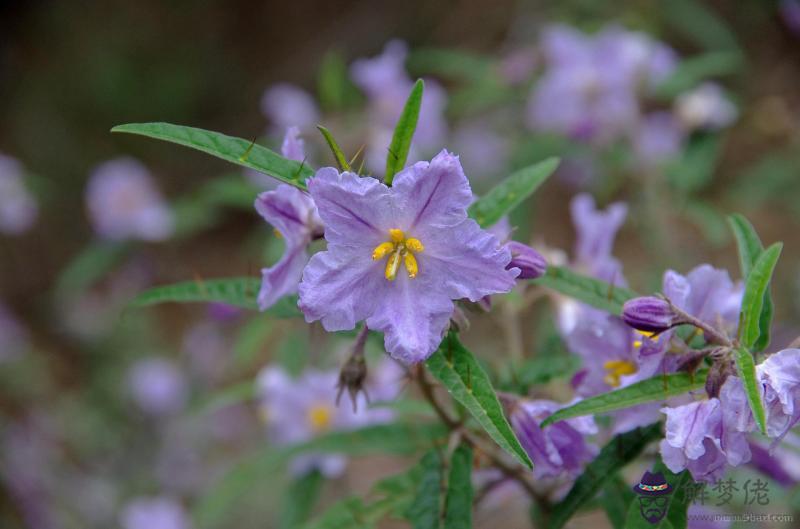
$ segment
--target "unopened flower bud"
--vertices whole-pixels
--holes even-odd
[[[516,241],[510,241],[506,246],[511,253],[512,259],[506,269],[518,267],[521,271],[517,279],[534,279],[540,277],[545,273],[547,266],[547,262],[541,254],[532,248],[526,245]]]
[[[368,403],[369,397],[366,390],[365,384],[368,374],[367,365],[364,356],[364,348],[368,332],[366,324],[358,334],[350,356],[340,371],[337,387],[336,405],[338,406],[343,392],[346,390],[351,400],[353,412],[357,412],[357,402],[359,393],[363,393]]]
[[[670,303],[664,299],[653,296],[646,296],[632,299],[626,302],[623,306],[622,317],[626,324],[635,329],[641,331],[656,333],[662,332],[680,323],[679,315],[675,311]]]

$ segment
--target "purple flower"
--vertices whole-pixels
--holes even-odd
[[[11,235],[18,235],[28,230],[34,222],[38,214],[38,207],[36,201],[24,185],[23,177],[24,173],[21,164],[13,158],[0,154],[0,233]]]
[[[767,413],[767,433],[769,437],[776,438],[776,442],[783,438],[800,420],[800,349],[785,349],[768,357],[763,363],[758,366],[758,374],[764,388],[764,402]]]
[[[295,126],[305,130],[318,124],[320,114],[317,106],[312,96],[303,89],[287,83],[282,83],[274,85],[265,91],[261,100],[261,110],[263,114],[279,132]]]
[[[575,267],[597,278],[614,284],[624,286],[625,280],[621,273],[621,264],[611,255],[614,241],[617,232],[624,222],[627,215],[628,208],[626,204],[619,202],[611,204],[604,210],[597,209],[594,199],[589,194],[579,194],[573,198],[570,204],[570,213],[577,232],[577,236],[575,248]]]
[[[743,285],[739,283],[733,283],[727,271],[713,268],[710,264],[703,264],[692,269],[687,275],[683,276],[672,270],[665,272],[663,282],[663,293],[676,307],[708,324],[726,331],[734,331],[737,325],[743,292]]]
[[[659,333],[665,331],[679,323],[678,317],[670,303],[661,298],[653,296],[633,298],[624,303],[623,308],[622,317],[626,324],[635,329],[653,333]]]
[[[507,163],[510,149],[509,141],[494,130],[488,122],[476,121],[460,127],[454,132],[452,142],[455,152],[459,152],[461,161],[465,169],[471,176],[473,181],[495,175],[504,169]]]
[[[190,529],[192,525],[186,512],[182,505],[172,498],[161,496],[148,498],[138,498],[127,503],[120,516],[120,523],[123,529]]]
[[[644,117],[635,131],[632,137],[634,155],[639,163],[645,167],[652,167],[657,166],[672,159],[678,155],[682,147],[684,139],[684,132],[672,114],[665,112],[654,112]]]
[[[131,369],[128,376],[129,389],[135,402],[143,412],[154,415],[169,415],[181,410],[186,403],[188,390],[183,374],[171,361],[162,358],[152,357],[138,361]]]
[[[779,13],[783,21],[790,30],[797,35],[800,35],[800,1],[796,0],[780,0],[779,9]]]
[[[547,263],[544,257],[534,249],[522,243],[515,241],[510,241],[504,247],[510,251],[512,257],[511,262],[507,265],[507,269],[517,268],[521,271],[517,277],[519,279],[534,279],[543,275],[546,271],[547,267]]]
[[[173,216],[154,184],[152,176],[142,164],[132,158],[119,158],[101,164],[95,169],[90,177],[86,192],[87,205],[91,220],[97,233],[106,238],[118,240],[127,239],[139,239],[149,241],[158,241],[166,239],[173,233],[174,225]]]
[[[289,185],[281,184],[273,191],[268,191],[259,195],[255,202],[255,208],[267,222],[271,224],[285,242],[286,247],[283,256],[274,266],[262,269],[262,284],[258,296],[258,303],[261,310],[266,310],[282,297],[296,292],[305,267],[309,258],[307,248],[311,241],[321,234],[323,227],[314,202],[309,195]]]
[[[516,403],[510,415],[510,421],[515,433],[534,464],[534,477],[537,479],[545,477],[557,477],[562,475],[577,476],[582,470],[585,464],[592,460],[597,453],[597,447],[586,442],[585,436],[597,433],[597,428],[592,417],[580,417],[557,422],[543,429],[539,425],[545,419],[563,406],[554,402],[542,400],[524,400]]]
[[[373,58],[356,60],[351,66],[350,71],[353,82],[366,93],[369,104],[368,113],[370,121],[370,128],[366,153],[366,166],[374,174],[383,174],[386,157],[396,123],[401,113],[413,85],[412,81],[405,69],[405,62],[407,55],[407,46],[403,41],[394,40],[387,43],[382,54]],[[426,80],[418,123],[415,132],[409,159],[419,159],[420,150],[424,153],[432,152],[441,147],[447,132],[447,126],[443,115],[446,102],[446,95],[442,87],[432,80]]]
[[[352,173],[339,173],[333,168],[322,168],[309,182],[309,190],[323,220],[328,248],[312,257],[304,271],[299,290],[301,307],[308,322],[320,320],[327,331],[353,329],[358,321],[365,320],[370,329],[385,332],[385,348],[393,357],[406,363],[420,362],[432,354],[438,346],[454,308],[452,300],[466,298],[474,302],[488,295],[510,291],[520,270],[504,270],[511,259],[510,251],[501,247],[496,239],[467,217],[466,209],[472,200],[472,192],[456,156],[443,151],[430,162],[419,162],[397,174],[391,189],[372,177],[362,178]]]
[[[327,371],[307,370],[298,379],[292,379],[281,367],[267,367],[259,373],[257,382],[261,414],[267,426],[267,432],[271,441],[280,445],[287,445],[301,443],[330,431],[351,429],[391,419],[391,414],[381,409],[367,409],[364,394],[359,394],[357,411],[355,413],[349,403],[336,404],[338,371]],[[301,475],[315,468],[327,476],[334,477],[343,473],[346,463],[346,457],[336,454],[307,454],[294,459],[289,466],[293,475]]]
[[[725,472],[726,465],[738,466],[749,461],[751,456],[746,434],[753,426],[743,411],[747,409],[747,403],[740,382],[736,377],[729,377],[721,391],[719,399],[713,398],[671,408],[664,408],[660,411],[666,414],[666,435],[660,446],[661,456],[666,466],[676,474],[687,468],[691,473],[695,481],[713,482],[720,478]]]
[[[675,111],[683,127],[689,130],[701,129],[716,130],[726,127],[736,120],[738,113],[736,106],[726,97],[722,88],[715,83],[707,82],[681,95],[675,100]]]

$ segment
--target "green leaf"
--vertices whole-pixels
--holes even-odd
[[[488,377],[476,360],[473,354],[462,345],[455,334],[451,332],[445,338],[438,349],[426,362],[428,369],[444,386],[453,397],[467,409],[496,443],[526,467],[532,468],[532,462],[514,434],[506,418]]]
[[[579,274],[565,267],[553,266],[548,266],[546,274],[533,282],[579,300],[592,306],[619,316],[622,311],[622,305],[628,300],[638,296],[632,290],[610,284],[600,280]]]
[[[761,385],[757,378],[754,360],[752,355],[746,348],[740,348],[736,350],[736,362],[737,372],[743,384],[751,410],[762,434],[766,435],[766,416],[761,394]]]
[[[235,504],[252,488],[254,483],[277,472],[295,456],[305,453],[335,453],[349,455],[391,454],[410,455],[422,450],[428,450],[436,441],[446,436],[446,429],[440,424],[416,424],[395,423],[370,426],[353,431],[334,431],[301,444],[278,448],[269,446],[244,458],[236,464],[199,499],[193,512],[194,520],[200,529],[219,527],[226,515],[236,515]]]
[[[695,87],[703,81],[712,78],[738,73],[744,67],[744,62],[740,53],[727,51],[713,51],[694,57],[682,60],[672,75],[655,88],[655,96],[665,99],[673,99],[681,93]]]
[[[687,513],[691,497],[688,485],[692,482],[690,473],[685,470],[679,474],[673,473],[659,460],[654,467],[653,471],[662,473],[666,481],[673,489],[670,497],[666,515],[660,520],[654,523],[648,522],[641,514],[638,495],[630,501],[627,511],[625,529],[687,529]]]
[[[318,125],[317,128],[321,132],[333,155],[340,170],[341,171],[352,171],[346,157],[330,131],[322,125]]]
[[[559,421],[575,417],[600,414],[641,404],[654,401],[665,400],[671,397],[681,395],[689,391],[704,388],[707,372],[699,372],[694,374],[684,373],[675,373],[655,376],[619,389],[584,399],[573,405],[559,410],[544,420],[540,426],[543,428]]]
[[[432,449],[424,455],[420,463],[422,470],[422,476],[414,500],[405,515],[415,529],[436,529],[440,526],[441,518],[442,500],[441,496],[444,477],[444,463],[438,449]]]
[[[479,82],[484,78],[491,75],[492,61],[487,57],[459,50],[440,48],[416,48],[410,52],[406,65],[409,72],[416,76],[431,75],[458,80],[464,80]]]
[[[666,170],[668,176],[671,183],[680,190],[687,193],[697,192],[705,188],[713,180],[713,174],[722,150],[722,137],[717,134],[706,133],[693,138],[683,151],[680,159],[668,164]]]
[[[557,168],[560,162],[558,158],[552,157],[540,162],[515,172],[494,187],[485,195],[472,204],[469,209],[469,216],[474,219],[483,227],[488,227],[494,224],[516,207],[533,193]]]
[[[165,123],[135,123],[116,126],[110,131],[141,135],[178,144],[201,151],[229,162],[267,174],[283,182],[305,190],[305,179],[313,174],[312,169],[307,165],[283,157],[267,148],[257,145],[252,141],[225,135],[220,133],[197,128]]]
[[[640,428],[615,436],[608,444],[604,446],[599,455],[588,465],[583,473],[575,482],[566,497],[553,507],[548,526],[549,529],[561,529],[573,514],[577,512],[583,505],[592,500],[610,478],[624,466],[638,456],[648,444],[662,437],[661,423],[655,423],[649,426]]]
[[[472,448],[468,445],[463,443],[454,451],[451,461],[445,507],[444,529],[472,529],[472,510],[473,492],[471,478],[473,459]]]
[[[279,526],[284,529],[294,529],[306,521],[309,517],[319,496],[321,490],[325,480],[321,473],[317,470],[314,470],[293,480],[286,491],[282,504]]]
[[[384,179],[385,185],[391,185],[395,174],[404,168],[418,120],[423,97],[424,85],[422,79],[418,79],[413,87],[395,128],[387,157],[386,169]]]
[[[72,293],[82,291],[100,279],[125,257],[131,248],[129,244],[121,242],[98,242],[89,245],[68,263],[59,276],[56,285],[56,294],[60,296],[67,296]]]
[[[747,279],[751,271],[764,249],[761,241],[751,223],[743,215],[735,214],[728,217],[728,221],[736,239],[740,262],[740,268],[743,279]],[[756,352],[764,350],[769,343],[771,322],[774,306],[768,286],[764,296],[762,311],[759,317],[759,337],[751,349]]]
[[[348,67],[342,54],[339,50],[330,50],[324,55],[320,68],[317,80],[317,92],[321,106],[327,111],[339,111],[348,107],[351,103],[358,102],[360,95],[356,87],[349,78]]]
[[[257,309],[257,296],[260,286],[260,279],[252,277],[235,277],[237,278],[201,279],[154,287],[142,292],[132,301],[132,305],[141,307],[170,302],[190,303],[195,302],[220,302],[249,309]]]
[[[215,392],[207,398],[201,400],[198,404],[193,407],[195,413],[201,414],[208,413],[222,409],[231,405],[246,402],[255,398],[256,394],[256,387],[253,380],[248,380]]]
[[[668,22],[678,31],[704,48],[711,50],[720,50],[739,51],[740,47],[733,31],[720,16],[697,0],[670,0],[664,7],[663,14]]]
[[[625,529],[626,519],[628,515],[628,507],[634,498],[634,494],[631,489],[631,487],[620,478],[619,474],[616,474],[606,482],[602,490],[602,498],[600,502],[603,507],[610,522],[614,529]]]
[[[782,250],[782,243],[775,243],[761,253],[754,264],[746,280],[745,291],[743,296],[739,329],[739,338],[743,346],[748,349],[753,348],[760,337],[761,321],[765,297],[778,259]]]

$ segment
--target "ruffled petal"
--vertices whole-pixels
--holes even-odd
[[[308,261],[308,255],[305,245],[289,246],[281,258],[274,266],[262,269],[262,283],[257,299],[260,310],[266,310],[282,297],[296,292],[303,273],[303,269]]]
[[[457,226],[468,216],[466,210],[473,199],[472,191],[457,156],[443,150],[429,162],[419,162],[403,170],[395,176],[392,189],[398,208],[402,213],[404,221],[404,228],[413,233],[419,228]]]
[[[394,358],[407,364],[419,362],[429,357],[436,349],[441,341],[454,306],[450,298],[444,293],[431,276],[411,279],[406,274],[398,274],[396,281],[389,282],[381,277],[383,283],[375,309],[366,321],[369,328],[384,332],[385,348]],[[372,291],[371,296],[376,296],[376,292]]]
[[[372,177],[360,177],[352,172],[339,173],[335,168],[321,168],[308,183],[309,191],[317,206],[325,227],[325,238],[330,243],[372,248],[387,239],[389,229],[402,227],[395,225],[395,217],[393,203],[389,188]]]
[[[294,187],[281,183],[275,190],[262,193],[256,199],[255,208],[263,218],[280,232],[288,247],[308,244],[312,232],[318,229],[321,225],[314,202],[311,197]]]

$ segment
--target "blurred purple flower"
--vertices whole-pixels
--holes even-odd
[[[615,27],[608,28],[594,36],[588,36],[566,26],[553,26],[544,32],[541,45],[547,64],[546,71],[537,84],[528,105],[527,123],[531,129],[556,132],[577,139],[604,144],[622,136],[636,124],[639,112],[638,93],[654,86],[673,72],[677,58],[672,50],[643,33],[634,32]]]
[[[16,159],[0,154],[0,233],[11,235],[20,235],[29,229],[35,221],[38,214],[38,205],[24,184],[24,172],[22,166]]]
[[[149,241],[159,241],[167,239],[174,232],[174,222],[173,215],[154,184],[151,174],[140,162],[130,158],[119,158],[101,164],[94,169],[87,185],[86,196],[88,211],[96,232],[103,237],[116,240],[129,239],[139,239]]]
[[[146,413],[158,416],[172,414],[181,410],[185,405],[188,395],[188,387],[183,374],[174,363],[164,358],[152,357],[137,361],[128,372],[128,383],[132,398],[139,408]]]
[[[192,525],[188,515],[182,505],[172,498],[164,496],[157,497],[144,497],[135,499],[126,504],[120,516],[120,523],[123,529],[190,529]]]
[[[471,175],[473,182],[496,174],[505,169],[508,159],[510,148],[509,141],[497,133],[488,122],[479,121],[466,124],[458,128],[453,134],[452,143],[455,152],[460,152],[460,159],[465,171]]]
[[[780,0],[779,9],[779,13],[783,21],[790,30],[797,35],[800,36],[800,1],[796,0]]]
[[[21,323],[17,319],[6,305],[0,301],[0,364],[20,357],[27,349],[29,345],[29,338],[28,333]]]
[[[364,394],[359,394],[357,412],[346,402],[336,405],[337,384],[339,376],[337,371],[306,370],[300,377],[293,379],[281,367],[267,367],[259,373],[257,382],[261,414],[267,426],[267,432],[271,441],[282,446],[306,442],[317,436],[331,431],[352,429],[372,424],[391,420],[391,413],[384,409],[368,409]],[[290,465],[290,472],[294,475],[301,475],[313,469],[317,469],[328,477],[336,477],[345,470],[346,457],[336,454],[309,454],[294,458]]]
[[[351,76],[355,84],[366,94],[369,104],[368,111],[371,130],[368,135],[368,144],[366,152],[366,166],[373,174],[380,175],[384,171],[386,158],[395,126],[411,90],[413,83],[405,69],[405,62],[408,51],[405,42],[394,40],[387,43],[381,55],[368,59],[360,59],[353,62],[350,69]],[[432,80],[426,80],[419,118],[408,160],[419,159],[421,154],[426,154],[441,148],[447,133],[447,125],[443,115],[446,102],[446,94],[442,87]]]
[[[277,131],[283,131],[294,126],[304,130],[314,127],[319,122],[320,113],[313,97],[306,91],[296,86],[286,83],[280,83],[272,86],[265,91],[261,100],[261,110],[263,114],[272,124]]]
[[[634,155],[638,163],[646,167],[654,167],[671,160],[679,154],[684,140],[684,132],[673,115],[667,112],[654,112],[642,118],[632,137]]]
[[[285,252],[279,261],[271,267],[262,269],[262,284],[258,296],[259,307],[262,311],[267,309],[282,297],[296,292],[305,267],[309,259],[307,248],[311,241],[320,236],[323,230],[322,223],[313,200],[309,195],[288,184],[281,184],[273,191],[268,191],[259,195],[255,202],[255,208],[264,219],[272,225],[285,242]]]
[[[324,222],[327,250],[314,255],[305,269],[299,289],[300,305],[308,322],[320,320],[327,331],[353,329],[358,321],[365,320],[370,329],[385,332],[385,348],[393,357],[406,363],[420,362],[432,354],[440,342],[454,307],[452,300],[466,298],[474,302],[487,295],[510,291],[519,270],[504,270],[511,258],[509,251],[501,248],[498,241],[467,216],[466,209],[474,197],[456,155],[443,151],[430,162],[419,162],[397,174],[391,188],[370,177],[362,178],[352,173],[340,173],[332,168],[321,169],[309,182],[309,189]]]
[[[236,306],[221,302],[214,302],[208,304],[208,314],[211,319],[222,323],[227,322],[234,321],[240,317],[244,313],[243,309]]]
[[[184,335],[182,343],[182,350],[188,359],[189,368],[193,374],[208,384],[212,384],[220,379],[224,374],[225,363],[229,360],[231,345],[221,331],[218,325],[212,322],[204,321],[191,326]]]
[[[678,473],[685,469],[689,470],[695,481],[714,482],[724,475],[727,465],[737,466],[749,461],[751,456],[747,435],[753,426],[752,421],[747,419],[745,412],[750,410],[740,382],[736,377],[729,377],[722,388],[719,399],[713,398],[671,408],[664,408],[660,411],[667,415],[665,439],[660,444],[661,456],[666,466],[673,472]]]
[[[597,433],[597,428],[592,417],[580,417],[557,422],[543,429],[539,425],[545,419],[563,406],[554,402],[542,400],[522,400],[514,404],[510,416],[510,422],[520,442],[534,463],[534,479],[566,475],[574,477],[581,473],[585,464],[592,460],[598,451],[595,446],[586,442],[585,436]]]
[[[588,194],[583,193],[574,197],[570,204],[570,211],[573,223],[577,231],[574,258],[574,267],[596,278],[621,286],[625,286],[626,282],[621,272],[622,265],[612,255],[612,251],[614,240],[618,231],[626,219],[628,208],[625,203],[619,202],[611,204],[604,210],[597,209],[594,199]]]
[[[513,51],[502,58],[498,70],[501,77],[508,85],[519,85],[529,80],[534,73],[538,65],[536,50],[532,48],[522,48]]]
[[[693,268],[687,275],[683,276],[672,270],[665,272],[663,282],[663,293],[676,307],[710,325],[729,333],[735,331],[738,324],[739,314],[743,292],[743,286],[741,282],[733,283],[727,271],[714,268],[710,265],[704,264]]]
[[[681,94],[675,101],[675,112],[682,126],[688,130],[702,129],[709,130],[717,130],[727,127],[735,121],[738,115],[737,107],[725,96],[724,90],[717,84],[712,82],[705,82],[688,92]]]

